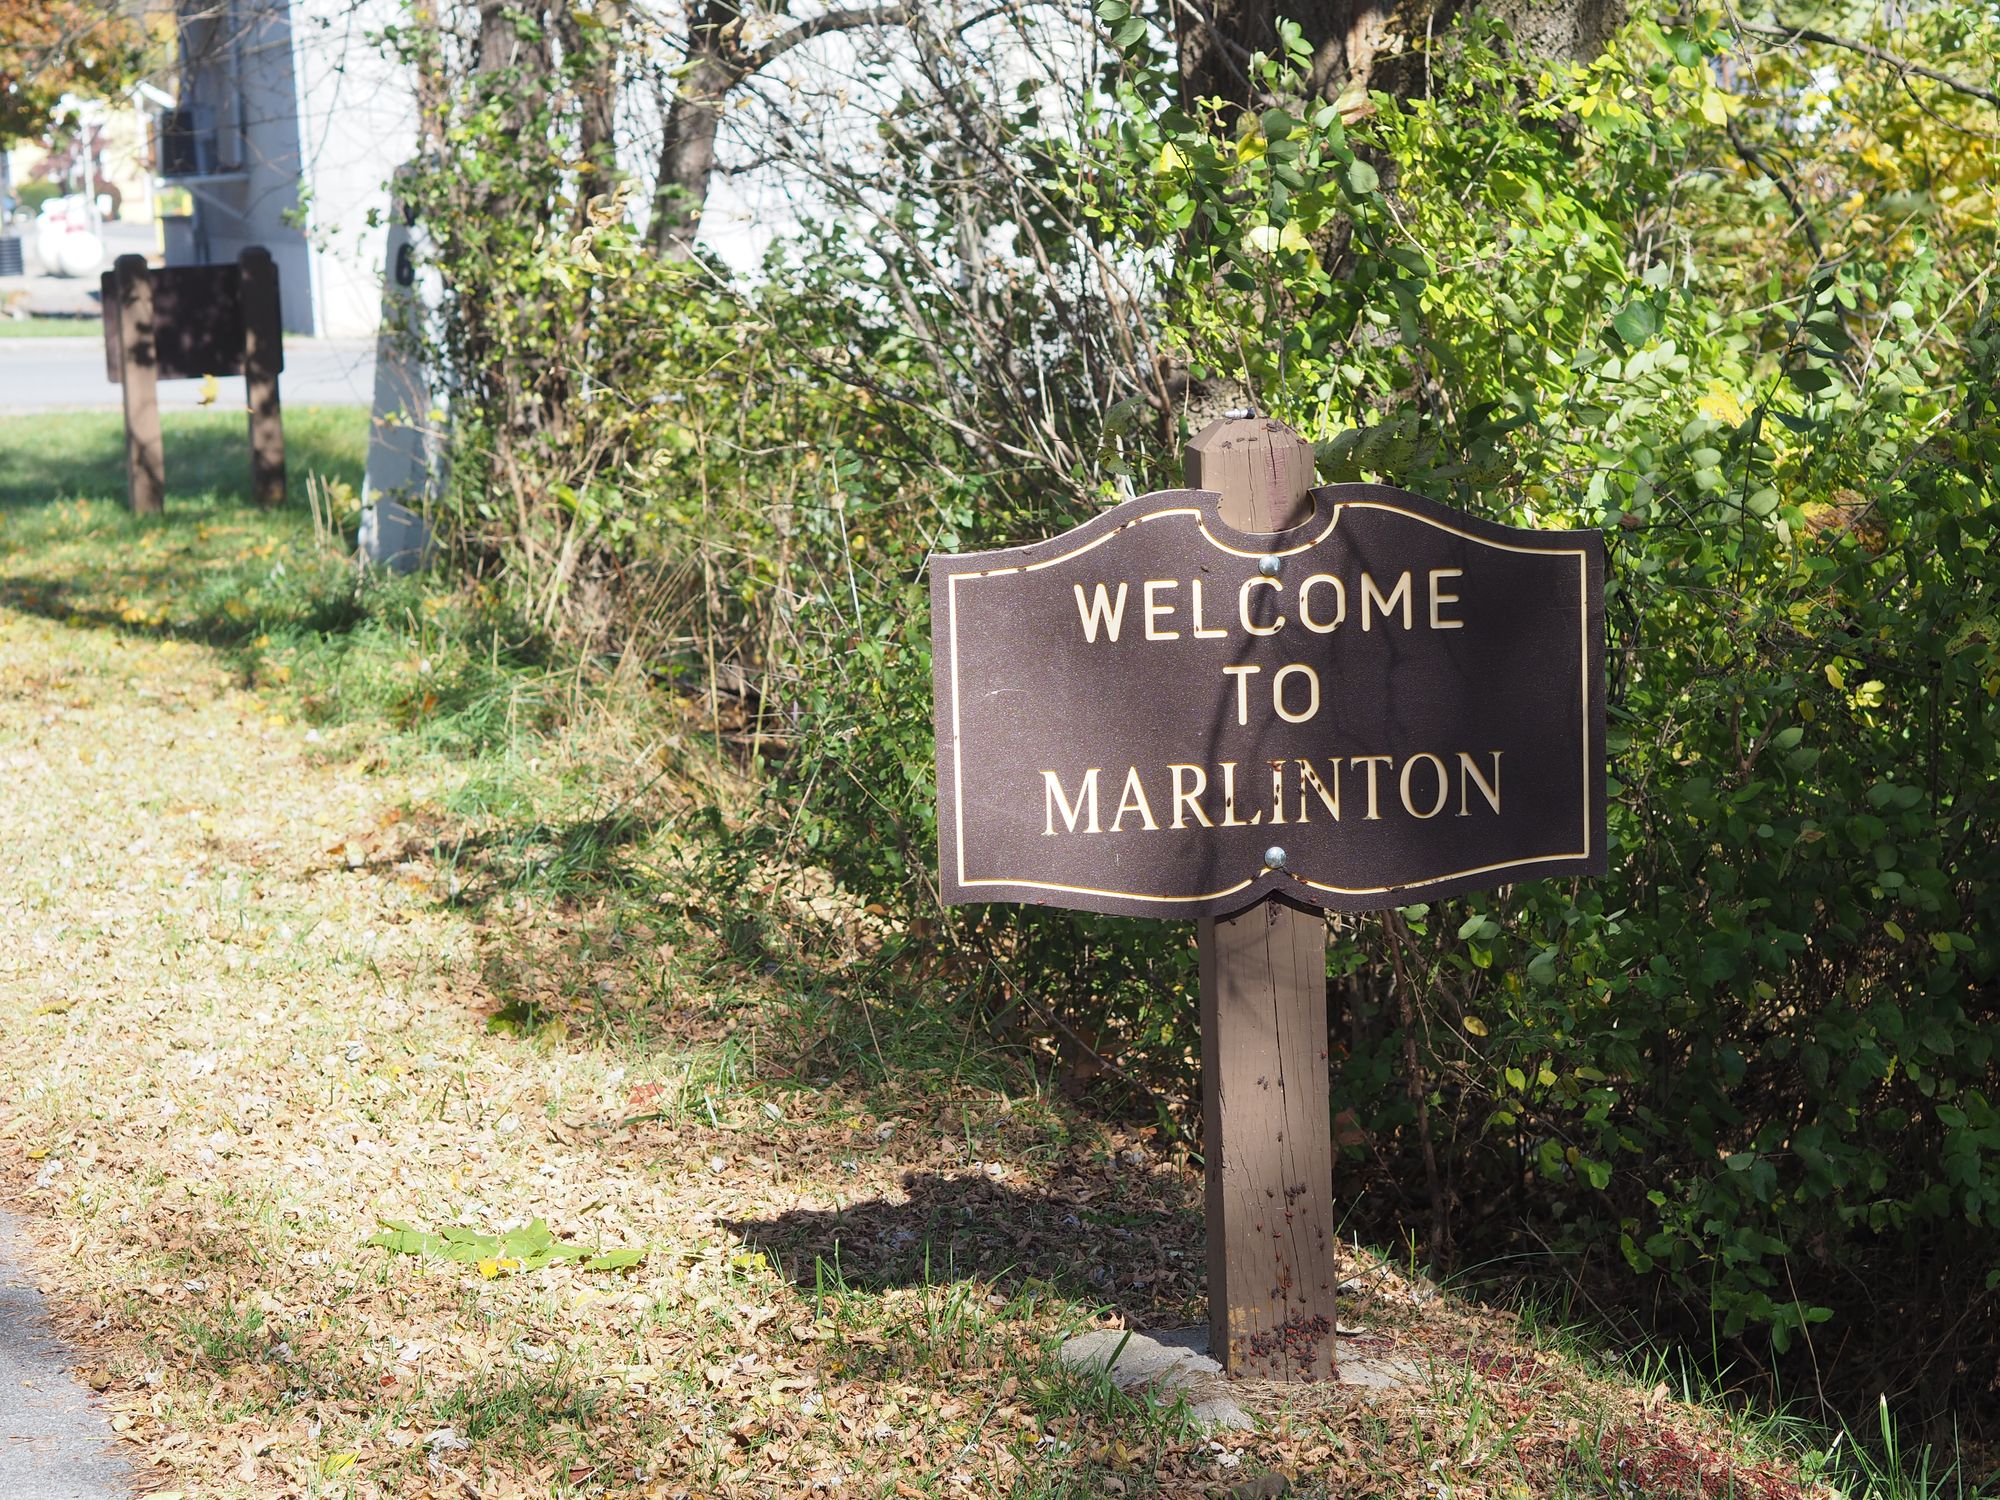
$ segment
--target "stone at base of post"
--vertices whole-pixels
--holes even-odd
[[[158,407],[156,330],[151,270],[144,256],[130,253],[117,258],[112,275],[117,304],[105,314],[118,320],[120,345],[119,374],[125,423],[129,505],[135,514],[161,514],[164,509],[163,441]]]
[[[281,309],[276,267],[268,251],[259,245],[242,250],[237,261],[241,270],[241,301],[245,334],[244,374],[248,417],[253,503],[267,507],[283,504],[286,494],[286,462],[278,379],[282,363]]]

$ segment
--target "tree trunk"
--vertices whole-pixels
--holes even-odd
[[[1357,73],[1364,81],[1390,9],[1389,0],[1199,0],[1176,10],[1182,99],[1184,106],[1212,96],[1240,109],[1253,106],[1254,92],[1249,64],[1252,53],[1271,53],[1277,46],[1276,19],[1281,15],[1298,22],[1313,49],[1312,91],[1337,93]]]
[[[1314,96],[1331,99],[1351,89],[1379,89],[1406,97],[1423,92],[1428,72],[1422,45],[1474,7],[1465,0],[1193,0],[1176,11],[1183,105],[1214,96],[1241,110],[1258,103],[1248,66],[1251,55],[1277,49],[1276,20],[1281,14],[1299,23],[1313,52],[1308,88]],[[1518,47],[1531,56],[1554,60],[1594,57],[1625,18],[1625,0],[1489,0],[1483,8],[1509,26]]]
[[[659,255],[683,261],[691,257],[714,166],[716,137],[726,97],[749,73],[736,42],[743,18],[734,0],[706,0],[690,28],[686,65],[665,122],[650,236]]]
[[[578,229],[590,221],[590,199],[613,189],[618,177],[615,136],[616,110],[619,90],[620,28],[583,26],[573,6],[565,5],[557,15],[558,31],[579,101],[578,154],[581,159],[578,200],[573,218]]]

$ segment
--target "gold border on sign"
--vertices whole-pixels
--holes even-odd
[[[1144,902],[1177,903],[1216,900],[1251,887],[1263,871],[1220,889],[1205,893],[1166,895],[1099,888],[1021,878],[997,877],[969,878],[965,872],[958,637],[957,586],[961,580],[987,579],[1040,570],[1092,551],[1140,524],[1165,517],[1191,516],[1201,537],[1218,550],[1233,556],[1258,557],[1268,554],[1231,547],[1210,533],[1200,507],[1174,506],[1143,514],[1063,554],[1033,562],[986,570],[968,570],[947,574],[950,652],[955,845],[959,888],[1003,886]],[[1588,555],[1586,549],[1541,547],[1499,542],[1401,506],[1369,500],[1335,502],[1326,527],[1309,540],[1274,555],[1289,556],[1311,549],[1332,534],[1344,508],[1377,509],[1403,516],[1495,550],[1550,557],[1574,556],[1579,564],[1580,732],[1582,747],[1582,849],[1498,862],[1395,884],[1352,889],[1294,876],[1303,886],[1337,895],[1376,895],[1413,890],[1461,878],[1562,860],[1588,858],[1591,852],[1589,638]]]

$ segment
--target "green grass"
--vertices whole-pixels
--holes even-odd
[[[474,1190],[538,1209],[539,1133],[497,1133],[514,1081],[523,1122],[543,1108],[587,1176],[594,1153],[654,1161],[662,1189],[684,1189],[690,1171],[733,1198],[783,1163],[790,1192],[840,1207],[725,1209],[721,1228],[684,1229],[677,1208],[636,1224],[658,1259],[589,1301],[533,1301],[535,1282],[467,1290],[404,1265],[365,1263],[381,1332],[469,1327],[493,1335],[491,1361],[476,1378],[383,1391],[349,1321],[328,1335],[249,1299],[263,1275],[282,1291],[289,1271],[231,1248],[270,1237],[352,1258],[356,1233],[329,1250],[313,1207],[280,1221],[228,1187],[204,1187],[204,1208],[231,1231],[175,1253],[176,1280],[210,1276],[209,1257],[228,1252],[244,1281],[170,1316],[147,1362],[233,1383],[228,1401],[174,1408],[190,1429],[243,1411],[272,1424],[316,1400],[355,1408],[309,1459],[330,1482],[362,1434],[449,1427],[493,1463],[555,1472],[541,1493],[577,1495],[641,1452],[712,1494],[743,1463],[799,1491],[763,1433],[730,1429],[758,1391],[831,1450],[886,1419],[915,1432],[907,1455],[875,1446],[870,1461],[926,1494],[980,1493],[951,1481],[968,1443],[1006,1435],[1016,1496],[1173,1495],[1283,1467],[1299,1496],[1429,1493],[1446,1485],[1496,1497],[1666,1495],[1614,1467],[1671,1428],[1728,1438],[1753,1463],[1832,1478],[1855,1500],[1945,1500],[1971,1492],[1894,1431],[1833,1435],[1790,1414],[1742,1410],[1678,1362],[1642,1355],[1614,1362],[1562,1312],[1524,1306],[1503,1326],[1477,1296],[1431,1298],[1420,1313],[1395,1280],[1346,1302],[1343,1315],[1393,1334],[1442,1329],[1432,1389],[1378,1409],[1305,1401],[1225,1472],[1189,1428],[1184,1403],[1142,1400],[1060,1368],[1054,1345],[1115,1301],[1164,1326],[1198,1317],[1199,1183],[1161,1166],[1122,1165],[1100,1123],[1059,1106],[1022,1051],[996,1042],[972,1001],[913,970],[894,934],[874,934],[828,883],[814,916],[741,889],[769,875],[743,866],[730,890],[700,855],[728,849],[728,827],[675,785],[680,723],[659,697],[595,684],[466,586],[364,577],[316,537],[302,501],[307,474],[358,487],[366,413],[304,409],[287,413],[295,504],[270,513],[248,507],[241,416],[169,413],[167,514],[137,519],[124,509],[122,429],[116,412],[0,420],[0,604],[60,623],[213,647],[273,708],[322,730],[327,754],[416,760],[439,771],[353,881],[358,902],[412,852],[432,870],[424,897],[490,940],[460,979],[480,994],[465,1059],[450,1069],[397,1068],[367,1109],[395,1109],[405,1138],[446,1132],[484,1152],[476,1180],[430,1183],[437,1223]],[[299,949],[316,1005],[311,1026],[270,1046],[317,1058],[355,1032],[336,975]],[[321,919],[241,892],[211,909],[229,930]],[[422,1481],[429,1453],[415,1445],[367,1459],[384,1491]],[[637,1417],[608,1370],[631,1359],[668,1382]],[[1120,1286],[1110,1272],[1161,1245],[1160,1279]],[[439,1027],[450,1012],[412,987],[396,1001]],[[505,1348],[546,1321],[540,1352],[520,1364]],[[723,1367],[749,1351],[762,1361],[747,1383],[730,1384]],[[1505,1356],[1504,1370],[1466,1368],[1472,1350]],[[599,741],[578,730],[589,713],[614,722]],[[411,1049],[448,1053],[433,1030]],[[1665,1405],[1633,1400],[1663,1383]]]
[[[126,496],[123,417],[115,410],[0,418],[0,510],[30,509],[78,499],[122,506]],[[169,525],[178,506],[248,505],[249,461],[245,418],[238,411],[166,412],[162,416]],[[362,407],[304,407],[284,411],[290,504],[270,518],[274,533],[310,529],[304,505],[306,477],[315,475],[359,490],[365,460],[368,416]]]
[[[242,416],[224,412],[170,413],[163,417],[167,490],[164,516],[136,517],[126,508],[122,416],[111,411],[0,419],[0,602],[47,618],[220,647],[249,681],[313,724],[385,727],[418,750],[477,757],[549,727],[567,707],[568,684],[553,680],[532,643],[520,644],[507,619],[438,589],[435,579],[360,575],[344,552],[317,539],[305,501],[308,480],[319,479],[352,510],[365,459],[367,416],[365,409],[300,407],[286,413],[290,500],[270,512],[250,506],[247,445]]]
[[[102,341],[102,318],[91,316],[72,318],[42,317],[14,318],[0,316],[0,338],[88,338]]]

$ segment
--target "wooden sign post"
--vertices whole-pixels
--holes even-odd
[[[1236,914],[1198,919],[1210,1351],[1227,1372],[1287,1381],[1334,1377],[1337,1286],[1326,990],[1326,923],[1323,913],[1274,894]],[[1314,455],[1310,444],[1275,420],[1225,419],[1197,434],[1184,456],[1187,485],[1219,494],[1221,520],[1248,535],[1289,531],[1313,518]]]
[[[154,300],[151,269],[142,255],[129,254],[118,257],[109,276],[109,293],[104,300],[107,337],[115,330],[120,354],[117,378],[121,383],[125,422],[129,504],[135,514],[160,514],[164,508],[163,439],[158,406]]]
[[[285,458],[278,384],[283,358],[278,275],[268,251],[254,246],[243,251],[237,263],[151,269],[142,255],[121,256],[101,281],[108,381],[124,386],[130,502],[135,513],[159,513],[164,507],[164,466],[157,393],[157,381],[243,375],[246,384],[253,500],[260,505],[282,504],[285,494]]]
[[[242,364],[245,386],[254,504],[267,507],[283,504],[286,492],[286,463],[278,381],[282,363],[282,330],[277,269],[267,249],[260,246],[251,246],[238,255],[244,346]]]
[[[1232,1372],[1299,1381],[1335,1374],[1335,1254],[1323,911],[1376,911],[1521,879],[1605,870],[1602,534],[1509,528],[1388,486],[1313,486],[1311,449],[1278,422],[1240,418],[1210,425],[1186,453],[1188,489],[1137,496],[1044,543],[931,560],[934,708],[938,744],[940,893],[944,902],[1021,901],[1125,915],[1195,918],[1199,935],[1211,1354]]]

